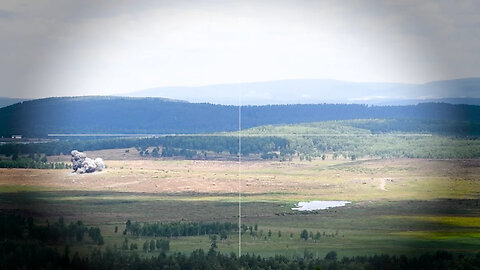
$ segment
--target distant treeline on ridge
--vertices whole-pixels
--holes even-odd
[[[159,133],[163,134],[174,133],[207,133],[225,131],[233,131],[238,129],[238,107],[200,103],[193,103],[173,101],[157,98],[88,97],[63,97],[42,99],[27,101],[6,107],[0,109],[0,135],[6,137],[17,134],[27,137],[45,137],[50,133],[147,133],[152,134]],[[334,120],[357,119],[387,119],[392,118],[465,121],[474,122],[480,121],[480,106],[468,105],[455,105],[443,103],[424,103],[424,104],[401,106],[373,106],[354,104],[326,104],[247,106],[242,107],[242,128],[247,128],[271,124],[290,124]]]

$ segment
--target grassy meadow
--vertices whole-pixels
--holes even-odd
[[[480,185],[478,181],[480,174],[480,160],[377,159],[365,160],[332,159],[305,161],[245,161],[240,165],[233,161],[204,161],[151,159],[135,160],[119,157],[106,161],[108,168],[103,172],[85,175],[75,175],[66,170],[0,169],[0,208],[2,212],[30,215],[39,223],[57,220],[61,215],[67,221],[81,220],[88,225],[100,227],[106,243],[101,248],[119,248],[127,237],[130,243],[137,243],[139,250],[123,252],[137,252],[146,257],[156,252],[142,252],[141,245],[154,237],[138,237],[122,234],[127,220],[143,222],[238,222],[238,190],[240,179],[242,195],[242,224],[259,227],[254,234],[248,230],[242,234],[242,252],[268,256],[279,254],[290,256],[303,256],[306,252],[322,257],[333,249],[341,256],[368,255],[384,253],[412,255],[442,249],[455,253],[472,254],[480,251]],[[209,249],[211,242],[208,235],[169,238],[171,252],[189,253],[198,248]],[[297,202],[310,200],[345,200],[353,202],[343,207],[307,212],[301,212],[290,210]],[[228,253],[238,251],[238,233],[231,233],[226,240],[217,240],[218,251]],[[97,246],[88,242],[72,243],[71,249],[86,255]],[[300,232],[305,229],[309,234],[308,240],[300,239]]]

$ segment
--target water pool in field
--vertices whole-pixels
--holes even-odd
[[[310,201],[308,202],[300,202],[291,210],[304,211],[323,210],[335,207],[341,207],[346,205],[352,202],[348,201]]]

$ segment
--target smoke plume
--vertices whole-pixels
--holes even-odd
[[[105,167],[103,160],[101,158],[97,158],[94,160],[90,158],[87,157],[85,153],[75,150],[74,149],[71,153],[71,159],[73,171],[80,174],[87,173],[89,173],[97,171],[102,171]]]

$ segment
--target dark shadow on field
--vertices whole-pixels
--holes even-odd
[[[244,202],[242,206],[243,223],[247,225],[257,224],[266,233],[271,229],[274,235],[271,240],[260,238],[251,239],[247,232],[244,236],[243,247],[245,252],[254,252],[266,255],[285,254],[293,254],[304,250],[315,251],[322,253],[334,250],[343,255],[376,254],[382,253],[415,255],[419,252],[433,252],[439,249],[443,249],[458,253],[471,254],[479,251],[480,225],[472,224],[471,219],[480,218],[480,200],[468,199],[413,200],[397,201],[374,201],[354,203],[346,207],[310,212],[302,212],[292,211],[289,204],[276,202],[255,202],[256,194],[248,197],[253,202]],[[175,194],[76,191],[36,191],[28,192],[2,193],[0,197],[0,215],[15,214],[32,217],[39,222],[57,220],[61,215],[67,222],[81,220],[87,225],[107,228],[118,225],[121,229],[127,220],[142,222],[161,222],[202,221],[237,222],[238,205],[236,201],[232,201],[232,194],[179,193]],[[319,232],[322,236],[319,241],[304,241],[299,239],[299,235],[303,228],[314,233]],[[283,238],[275,238],[276,231],[282,231]],[[218,199],[222,195],[229,197],[230,201]],[[453,218],[452,224],[448,218]],[[289,233],[294,235],[291,239]]]
[[[191,221],[236,221],[238,217],[238,204],[235,200],[237,194],[201,193],[134,193],[122,192],[68,191],[38,191],[33,192],[23,192],[3,193],[0,199],[0,212],[7,213],[15,213],[36,218],[54,220],[61,216],[68,220],[81,220],[89,224],[123,223],[128,219],[139,221],[158,221],[162,222]],[[243,214],[251,216],[262,216],[266,214],[278,212],[282,205],[275,203],[256,202],[252,203],[246,202],[245,206],[256,204]],[[227,201],[218,199],[219,197],[234,198]],[[256,197],[264,194],[250,195]]]

